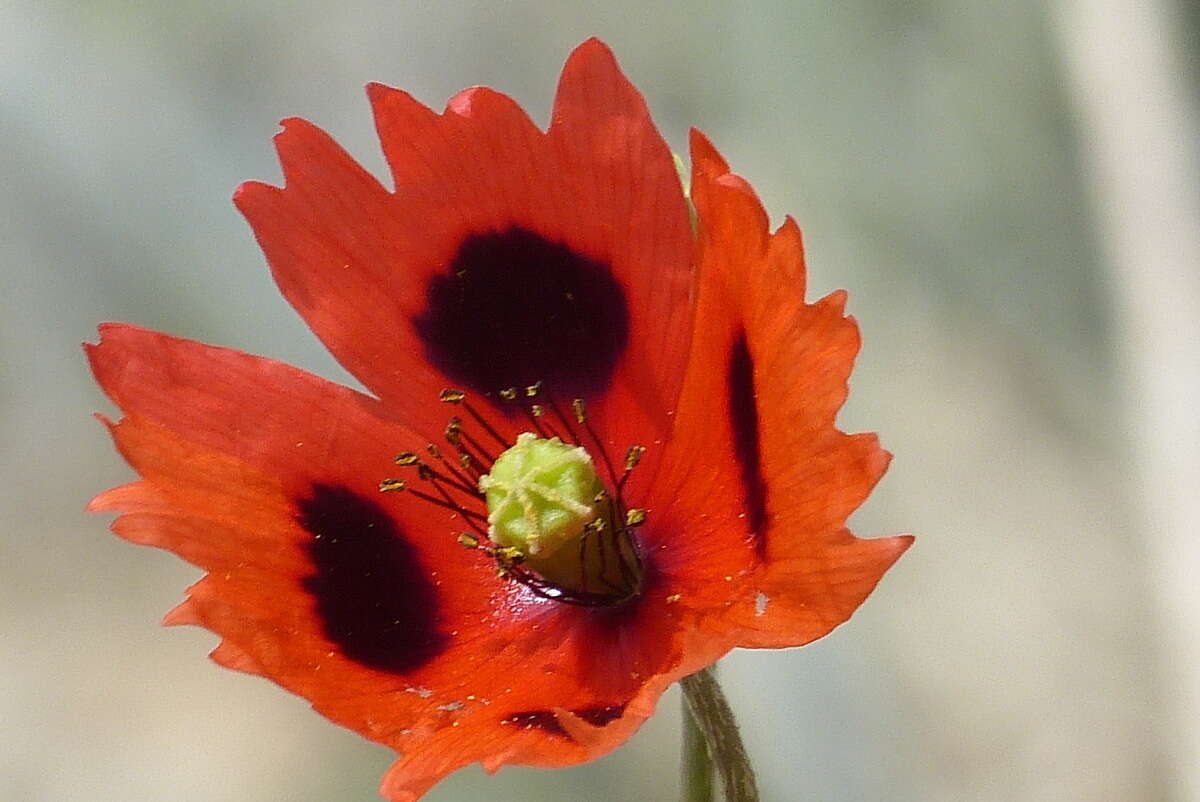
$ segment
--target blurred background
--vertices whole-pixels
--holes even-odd
[[[916,531],[920,538],[849,625],[802,651],[733,653],[722,668],[769,800],[1200,800],[1200,553],[1196,538],[1200,512],[1200,180],[1198,5],[1154,0],[966,2],[568,2],[181,0],[0,1],[0,800],[370,801],[392,754],[337,728],[267,682],[219,669],[204,657],[216,639],[200,629],[161,630],[156,623],[199,574],[175,558],[107,535],[105,518],[81,513],[92,494],[131,478],[90,413],[111,408],[92,382],[78,347],[102,320],[123,320],[284,360],[340,381],[349,381],[277,293],[249,230],[228,200],[240,180],[280,178],[270,139],[280,117],[302,115],[327,129],[377,175],[383,167],[361,85],[371,79],[403,87],[435,107],[466,85],[489,84],[513,95],[544,124],[560,64],[578,41],[597,34],[611,44],[675,149],[684,152],[688,125],[702,127],[759,191],[777,223],[788,212],[806,229],[813,296],[845,286],[865,338],[842,428],[878,431],[897,459],[853,524],[861,535]],[[438,786],[428,800],[671,800],[677,789],[678,696],[672,691],[655,719],[626,747],[588,766],[557,772],[464,770]]]

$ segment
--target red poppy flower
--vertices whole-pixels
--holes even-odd
[[[732,647],[793,647],[822,636],[850,616],[910,539],[858,540],[843,525],[888,465],[874,435],[846,435],[833,426],[859,340],[840,293],[806,305],[800,232],[790,219],[774,234],[755,195],[698,132],[692,138],[695,232],[670,152],[607,48],[595,39],[577,48],[564,67],[548,132],[542,133],[510,98],[482,87],[463,91],[438,115],[401,91],[374,84],[368,90],[396,190],[389,192],[314,125],[289,119],[276,139],[286,186],[245,183],[236,195],[286,296],[333,353],[373,394],[356,392],[270,360],[111,323],[87,352],[97,379],[125,416],[109,426],[117,446],[142,479],[99,495],[90,509],[121,513],[112,529],[126,539],[171,550],[207,572],[165,622],[205,626],[222,638],[212,657],[222,665],[266,677],[309,700],[323,715],[401,753],[381,785],[392,800],[414,800],[445,775],[468,763],[564,766],[594,758],[626,740],[650,714],[667,685],[712,663]],[[524,431],[579,443],[595,463],[604,511],[554,561],[500,543],[475,483]]]

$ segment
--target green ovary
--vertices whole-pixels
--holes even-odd
[[[534,561],[547,560],[567,544],[580,542],[586,527],[601,514],[595,499],[604,490],[591,459],[583,448],[566,444],[558,438],[540,438],[531,433],[518,435],[516,444],[497,457],[490,473],[480,478],[480,488],[485,493],[488,509],[489,534],[496,544],[515,548]]]

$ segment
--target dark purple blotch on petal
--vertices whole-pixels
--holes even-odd
[[[312,536],[306,547],[316,572],[303,580],[304,589],[314,597],[325,634],[350,659],[375,669],[399,673],[409,672],[428,663],[445,649],[449,641],[438,625],[439,600],[432,582],[400,527],[377,503],[340,485],[315,484],[310,495],[297,501],[297,521]]]
[[[746,515],[746,522],[760,556],[766,553],[766,487],[762,471],[760,451],[760,435],[756,396],[753,359],[743,332],[735,339],[728,358],[727,381],[728,407],[733,430],[735,455],[739,466],[743,489],[743,503]]]
[[[563,728],[554,712],[549,710],[536,710],[519,712],[510,714],[505,721],[506,726],[528,729],[536,728],[561,737],[570,738],[569,734]],[[572,710],[571,712],[587,723],[597,727],[605,726],[622,715],[625,709],[625,705],[609,705]]]
[[[596,397],[606,389],[629,337],[629,316],[624,292],[608,265],[526,229],[515,227],[467,236],[446,269],[431,280],[426,291],[426,307],[413,323],[424,343],[427,358],[453,380],[485,394],[542,381],[559,397]]]

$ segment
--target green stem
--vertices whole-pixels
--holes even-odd
[[[712,773],[714,769],[719,773],[726,802],[758,802],[759,797],[754,773],[737,727],[732,711],[716,678],[715,669],[711,667],[681,680],[684,698],[685,725],[684,734],[684,802],[711,802],[713,795]]]
[[[713,765],[708,753],[708,748],[703,735],[685,700],[682,706],[683,738],[682,746],[683,802],[713,802],[715,789],[713,774]]]

